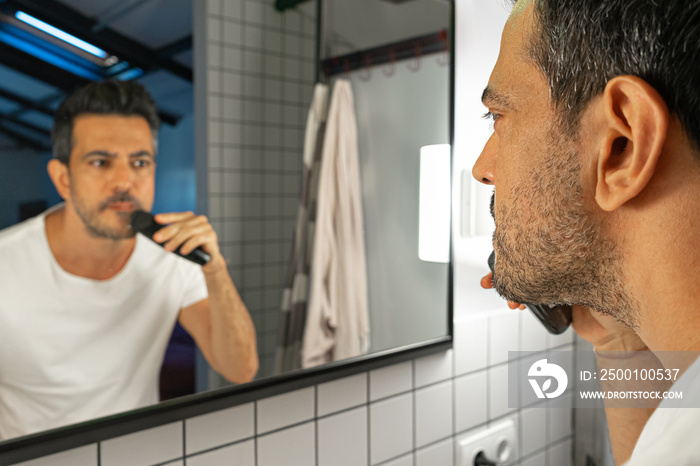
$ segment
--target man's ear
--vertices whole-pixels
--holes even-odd
[[[59,195],[65,200],[69,198],[70,194],[70,180],[67,166],[56,158],[52,158],[48,163],[47,168],[48,173]]]
[[[603,210],[613,211],[635,197],[647,186],[655,171],[657,163],[663,151],[669,125],[669,111],[664,101],[658,92],[644,80],[634,76],[618,76],[608,82],[599,103],[602,107],[601,116],[601,136],[597,162],[596,201]]]

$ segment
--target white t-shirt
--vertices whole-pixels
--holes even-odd
[[[137,235],[135,249],[123,269],[110,280],[98,281],[69,274],[59,266],[50,249],[45,231],[45,213],[0,232],[0,439],[5,439],[137,408],[158,402],[158,378],[166,347],[180,310],[207,297],[207,291],[201,267],[166,251],[141,235]]]
[[[677,400],[663,400],[647,422],[638,440],[630,459],[624,466],[654,466],[663,465],[686,466],[695,466],[700,465],[700,446],[697,441],[700,430],[700,398],[700,359],[697,359],[682,375],[668,391],[679,391],[683,393],[682,404]],[[680,407],[668,408],[671,403]]]

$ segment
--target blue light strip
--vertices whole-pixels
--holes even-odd
[[[55,37],[96,56],[100,58],[105,58],[109,55],[104,51],[95,46],[84,41],[42,21],[21,11],[17,11],[14,16],[19,20]]]
[[[72,73],[90,80],[100,80],[101,76],[83,68],[57,55],[8,33],[0,30],[0,41],[6,43],[35,57],[45,61],[53,65],[64,69]]]

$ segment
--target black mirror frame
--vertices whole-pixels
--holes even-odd
[[[333,363],[319,367],[279,375],[237,386],[186,396],[151,406],[82,423],[5,441],[0,444],[0,466],[8,465],[41,457],[131,433],[186,419],[295,390],[418,358],[451,349],[453,345],[454,328],[453,321],[453,236],[451,232],[450,239],[450,261],[448,265],[448,299],[447,336]],[[454,139],[455,39],[455,0],[447,0],[450,8],[450,55],[449,110],[449,139],[453,147]]]

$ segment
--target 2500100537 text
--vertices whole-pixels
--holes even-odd
[[[680,369],[660,369],[601,369],[601,376],[600,380],[610,381],[621,380],[657,380],[661,381],[666,380],[676,380]]]

